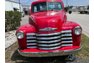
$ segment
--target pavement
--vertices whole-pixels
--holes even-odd
[[[29,16],[27,14],[24,18],[23,16],[21,23],[20,21],[21,25],[21,26],[25,24],[29,23]]]
[[[81,14],[74,12],[76,13],[68,14],[67,12],[67,17],[68,21],[72,21],[77,23],[80,24],[83,30],[83,33],[88,36],[89,36],[89,15],[87,14]]]
[[[11,31],[7,32],[5,34],[5,48],[7,48],[16,42],[17,40],[16,35],[15,37],[16,30]]]

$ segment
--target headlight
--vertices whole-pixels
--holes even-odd
[[[82,31],[81,27],[80,26],[76,26],[74,30],[74,34],[76,35],[80,35]]]
[[[24,38],[24,33],[22,32],[18,32],[16,35],[18,39],[20,39]]]

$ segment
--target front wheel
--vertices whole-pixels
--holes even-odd
[[[74,54],[71,54],[67,56],[66,59],[68,61],[74,61],[76,58]]]

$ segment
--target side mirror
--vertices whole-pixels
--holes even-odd
[[[69,10],[66,8],[64,8],[65,12],[67,12]]]
[[[69,14],[73,13],[71,12],[73,11],[69,11]]]

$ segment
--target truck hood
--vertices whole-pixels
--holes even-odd
[[[63,15],[65,14],[62,14],[62,11],[57,11],[59,12],[55,11],[50,11],[48,12],[40,12],[32,14],[31,17],[33,17],[34,21],[38,28],[39,29],[43,29],[48,27],[53,28],[57,28],[56,32],[57,31],[60,31],[63,23]]]

